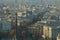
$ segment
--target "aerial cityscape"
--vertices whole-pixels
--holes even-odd
[[[60,40],[60,0],[0,0],[0,40]]]

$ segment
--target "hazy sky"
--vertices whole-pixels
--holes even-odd
[[[16,0],[18,4],[19,3],[24,4],[24,3],[29,2],[34,4],[34,2],[37,3],[43,3],[54,4],[59,4],[60,6],[60,0]],[[15,3],[15,0],[0,0],[0,4],[1,2],[6,3]]]

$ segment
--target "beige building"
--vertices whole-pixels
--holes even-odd
[[[55,27],[55,26],[47,26],[47,25],[45,25],[43,26],[43,36],[44,36],[44,38],[48,38],[49,40],[56,40],[57,39],[57,40],[60,40],[59,38],[60,36],[58,35],[58,31],[57,30],[59,30],[57,29],[57,26]],[[58,35],[58,36],[57,35]],[[57,37],[57,38],[56,38]]]
[[[21,14],[23,13],[19,12],[16,14],[20,17],[23,15]]]
[[[57,39],[58,40],[60,40],[60,34],[58,34]]]
[[[46,37],[51,38],[52,36],[52,28],[50,27],[44,26],[43,29],[43,35]]]

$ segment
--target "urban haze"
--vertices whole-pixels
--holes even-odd
[[[60,0],[0,0],[0,40],[60,40]]]

